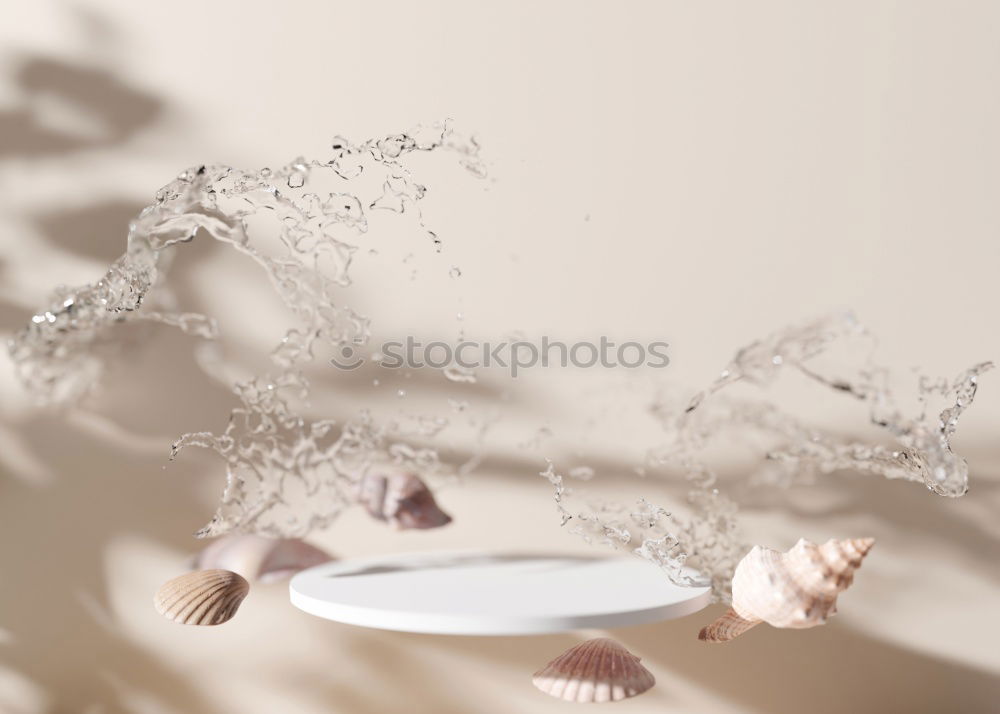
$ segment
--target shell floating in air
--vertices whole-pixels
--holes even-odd
[[[442,526],[451,522],[451,517],[440,509],[427,485],[415,474],[404,472],[376,473],[365,474],[360,480],[357,487],[357,499],[374,518],[387,521],[396,529],[428,529]]]
[[[731,609],[716,621],[701,630],[699,639],[711,642],[724,642],[734,638],[761,622],[782,628],[808,628],[824,624],[829,616],[835,614],[838,594],[852,585],[854,573],[874,543],[872,538],[832,540],[820,546],[802,539],[786,553],[756,546],[739,562],[733,578],[733,599]]]
[[[163,585],[154,596],[154,604],[157,610],[168,619],[181,624],[210,626],[221,624],[231,619],[249,591],[249,584],[241,575],[227,570],[214,569],[194,571],[174,578]]]
[[[616,701],[639,695],[651,688],[656,683],[653,675],[640,663],[640,659],[615,641],[607,638],[599,638],[589,640],[568,650],[533,675],[533,683],[541,691],[551,696],[572,702],[583,703]]]
[[[222,569],[237,572],[249,581],[267,583],[287,578],[299,571],[332,560],[331,556],[318,548],[298,539],[277,539],[249,534],[229,534],[214,540],[193,558],[192,567],[196,569]]]

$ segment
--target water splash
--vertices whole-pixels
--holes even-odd
[[[557,471],[553,463],[548,461],[546,469],[539,474],[553,486],[555,503],[561,526],[569,526],[570,533],[581,538],[587,543],[616,549],[629,548],[637,555],[651,561],[662,569],[673,583],[684,586],[704,586],[710,584],[710,577],[688,567],[689,554],[685,548],[700,540],[681,536],[678,526],[682,522],[665,509],[640,497],[632,508],[620,502],[590,498],[582,491],[566,485],[565,477]]]
[[[874,361],[876,341],[851,313],[831,315],[782,330],[740,349],[715,382],[687,402],[661,398],[651,405],[651,413],[659,420],[669,438],[649,452],[647,465],[682,473],[689,487],[685,514],[671,514],[660,508],[630,512],[620,504],[589,500],[573,493],[551,463],[542,474],[553,486],[561,525],[576,523],[570,530],[590,542],[628,548],[662,568],[676,585],[711,585],[716,598],[728,601],[733,570],[748,547],[741,538],[737,502],[719,490],[719,479],[704,453],[714,443],[771,443],[760,466],[747,472],[747,479],[756,485],[784,486],[814,482],[818,476],[839,471],[858,472],[921,483],[938,495],[957,498],[968,490],[968,467],[965,460],[953,452],[950,442],[962,413],[973,403],[980,375],[992,368],[992,363],[982,362],[965,370],[952,380],[918,377],[914,390],[918,410],[908,414],[889,387],[891,371]],[[883,430],[893,443],[889,445],[856,442],[813,427],[767,401],[740,400],[714,395],[741,381],[767,388],[787,368],[835,392],[853,397],[866,405],[870,422]]]
[[[767,387],[783,369],[791,369],[837,392],[849,395],[868,405],[870,423],[886,431],[896,444],[892,448],[844,441],[811,429],[771,408],[734,407],[727,420],[780,434],[788,443],[770,452],[769,457],[800,473],[828,473],[839,470],[854,470],[891,478],[922,482],[938,495],[953,497],[964,495],[968,489],[968,467],[966,461],[954,453],[950,444],[960,416],[973,403],[980,375],[994,367],[991,362],[977,363],[951,379],[919,377],[915,389],[919,412],[907,414],[890,388],[890,369],[873,361],[875,340],[850,312],[832,315],[784,330],[742,348],[710,387],[693,398],[678,426],[680,431],[706,433],[706,424],[694,424],[690,419],[707,397],[741,380]],[[816,360],[836,347],[846,347],[850,361],[832,366],[816,365]],[[937,410],[931,408],[931,401],[943,400]]]
[[[97,283],[57,290],[49,305],[11,339],[10,350],[20,380],[40,401],[67,404],[84,398],[122,349],[125,324],[150,321],[168,325],[204,339],[214,339],[220,330],[210,316],[172,311],[176,301],[166,278],[175,250],[204,233],[255,262],[296,321],[270,353],[277,372],[238,382],[233,388],[240,402],[223,433],[186,433],[173,445],[172,456],[191,445],[211,449],[225,461],[228,481],[216,515],[197,535],[212,536],[236,529],[276,536],[299,536],[329,523],[349,503],[354,484],[370,465],[385,462],[432,471],[442,466],[432,448],[408,448],[407,439],[432,436],[426,428],[410,430],[400,422],[378,423],[365,412],[339,427],[330,420],[309,420],[299,413],[310,388],[298,369],[315,359],[318,349],[331,350],[367,344],[371,332],[368,318],[339,303],[339,289],[350,284],[350,265],[374,210],[399,214],[409,228],[440,251],[442,241],[424,225],[419,204],[426,191],[404,162],[408,154],[443,150],[458,154],[460,163],[478,178],[486,174],[476,142],[460,137],[446,122],[356,144],[339,137],[332,142],[332,156],[318,161],[299,157],[277,170],[245,171],[225,166],[201,166],[183,172],[156,194],[155,201],[130,224],[126,251]]]

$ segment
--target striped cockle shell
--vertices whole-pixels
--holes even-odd
[[[831,540],[820,546],[802,539],[786,553],[756,546],[738,563],[732,582],[733,596],[731,609],[716,621],[701,630],[698,638],[711,642],[729,641],[762,621],[780,628],[808,628],[824,624],[829,616],[835,614],[838,595],[852,584],[855,572],[874,543],[872,538],[861,539]]]
[[[168,619],[180,624],[212,626],[221,624],[231,619],[249,591],[249,583],[241,575],[227,570],[213,569],[190,572],[174,578],[163,585],[154,596],[154,604],[157,610]]]
[[[299,571],[332,560],[331,556],[322,550],[299,539],[270,538],[251,534],[227,534],[211,542],[193,558],[192,567],[196,569],[223,569],[238,573],[251,582],[269,583],[289,577]]]
[[[568,650],[533,675],[533,684],[544,693],[571,702],[584,703],[616,701],[639,695],[651,688],[655,682],[653,675],[640,663],[640,658],[629,652],[624,646],[608,638],[599,638],[589,640]]]
[[[356,497],[358,502],[363,505],[370,515],[380,520],[384,520],[396,529],[427,529],[443,526],[451,522],[451,517],[440,509],[427,485],[415,474],[407,472],[381,471],[372,471],[363,476],[358,480]]]

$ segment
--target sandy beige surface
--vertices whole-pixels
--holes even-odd
[[[366,272],[352,292],[382,337],[407,333],[453,337],[457,294],[468,330],[482,340],[523,333],[669,341],[672,364],[660,374],[626,376],[595,371],[530,375],[513,387],[490,376],[472,392],[477,401],[502,403],[505,418],[480,472],[439,495],[456,522],[440,532],[394,534],[353,511],[314,539],[339,557],[440,547],[587,548],[558,529],[539,456],[511,446],[549,427],[554,458],[597,466],[596,488],[671,503],[684,498],[680,482],[635,478],[632,458],[658,431],[644,410],[656,382],[684,394],[711,380],[735,348],[778,327],[833,309],[852,306],[880,338],[883,362],[950,375],[977,361],[999,357],[998,218],[1000,8],[987,2],[727,3],[140,3],[105,0],[88,3],[25,3],[5,8],[0,35],[0,331],[8,336],[31,316],[54,284],[93,281],[123,249],[127,221],[179,169],[208,161],[256,168],[322,152],[336,133],[363,139],[447,116],[482,141],[493,179],[478,183],[444,161],[427,165],[425,217],[447,244],[424,268],[428,277],[461,265],[462,284],[432,278],[408,288]],[[219,462],[195,452],[167,466],[168,445],[183,431],[222,428],[233,397],[193,364],[191,339],[154,329],[117,366],[93,401],[66,414],[36,408],[19,387],[5,353],[0,360],[0,712],[102,713],[535,712],[567,710],[530,687],[530,672],[588,633],[530,638],[436,637],[364,630],[322,621],[291,608],[283,583],[255,589],[231,624],[208,630],[172,626],[152,610],[152,591],[183,568],[223,483]],[[1000,707],[1000,631],[995,614],[1000,590],[1000,378],[989,375],[955,442],[971,466],[972,490],[961,500],[942,500],[918,485],[846,475],[786,491],[738,488],[748,540],[783,548],[804,537],[874,535],[879,541],[830,626],[799,633],[758,628],[739,641],[711,648],[694,638],[717,608],[678,621],[612,632],[653,670],[659,686],[618,708],[638,712],[990,712]],[[221,315],[229,355],[261,355],[281,332],[282,319],[230,257],[209,247],[180,262],[178,275],[192,303]],[[790,382],[778,386],[783,399],[846,434],[860,430],[865,416],[830,395]],[[319,372],[316,410],[340,418],[389,395]],[[421,399],[442,401],[462,386],[422,384]],[[724,468],[733,484],[750,466],[735,459]],[[579,414],[602,414],[595,432]]]

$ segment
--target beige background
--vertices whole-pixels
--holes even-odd
[[[364,138],[447,116],[480,138],[494,178],[480,184],[442,160],[428,163],[426,221],[446,240],[446,252],[421,264],[426,278],[405,287],[368,272],[354,292],[381,334],[455,335],[457,306],[471,335],[491,340],[510,333],[668,340],[673,363],[664,373],[636,375],[587,371],[530,376],[512,388],[493,374],[471,393],[478,404],[501,403],[506,416],[481,473],[440,495],[457,522],[438,532],[392,534],[353,512],[317,538],[339,556],[451,546],[583,548],[557,529],[547,487],[537,476],[541,455],[596,466],[606,490],[672,503],[683,497],[682,483],[634,479],[629,466],[657,432],[643,408],[654,383],[665,381],[682,395],[711,379],[737,346],[787,323],[848,305],[881,337],[884,362],[950,375],[978,360],[1000,357],[997,329],[1000,132],[1000,6],[987,2],[526,3],[102,2],[4,4],[0,34],[0,329],[9,334],[28,318],[54,284],[92,281],[124,247],[125,223],[180,168],[207,161],[254,167],[322,153],[333,134]],[[14,382],[6,356],[0,357],[0,712],[542,712],[568,708],[533,691],[526,677],[579,637],[445,638],[368,631],[321,621],[290,608],[283,584],[257,589],[231,624],[211,631],[171,626],[148,603],[153,588],[180,570],[222,484],[219,463],[195,453],[164,470],[166,446],[183,430],[221,428],[232,397],[193,367],[189,340],[157,330],[86,409],[60,415],[33,407]],[[654,670],[659,687],[619,709],[638,712],[986,712],[1000,701],[998,518],[1000,503],[1000,388],[991,374],[955,443],[971,464],[973,488],[964,500],[942,500],[916,485],[845,476],[787,492],[740,490],[748,539],[784,549],[800,536],[874,535],[879,541],[832,625],[805,633],[759,629],[727,646],[707,647],[693,638],[715,610],[674,622],[614,632]],[[194,248],[179,272],[193,302],[222,316],[231,353],[263,351],[281,326],[226,254]],[[828,425],[853,433],[865,422],[854,406],[791,381],[781,394]],[[323,374],[316,408],[344,416],[366,402],[393,403],[390,396]],[[555,437],[536,451],[515,447],[546,424]],[[459,386],[424,384],[425,401],[461,393]],[[459,285],[442,277],[453,264],[464,271]]]

